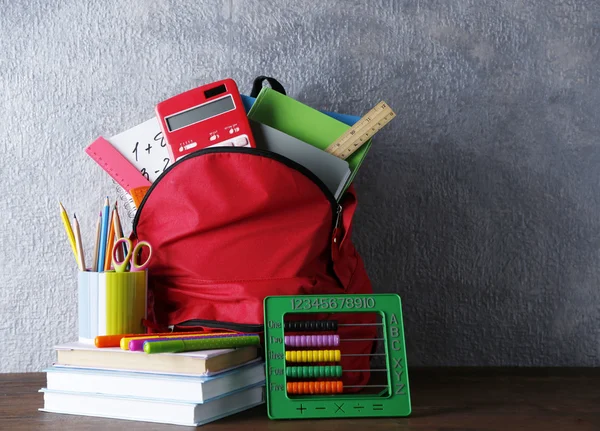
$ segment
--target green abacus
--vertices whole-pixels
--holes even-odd
[[[347,417],[399,417],[411,415],[411,406],[400,296],[393,294],[374,294],[370,295],[325,295],[275,296],[264,298],[267,411],[270,419],[305,419]],[[340,365],[314,365],[315,362],[331,362],[331,358],[343,355],[343,350],[306,351],[293,347],[286,351],[285,339],[286,331],[298,331],[304,322],[285,322],[286,314],[307,314],[311,313],[332,313],[322,324],[316,323],[314,327],[329,330],[338,326],[334,316],[341,313],[375,313],[380,314],[386,367],[386,384],[382,385],[385,389],[373,394],[355,394],[335,393],[343,390],[342,381],[333,381],[341,376],[343,371]],[[319,382],[299,382],[301,390],[306,387],[317,393],[310,385],[315,384],[328,394],[309,394],[293,395],[288,392],[288,379],[311,379],[320,378]],[[296,362],[310,362],[313,364],[300,366]],[[295,362],[289,367],[286,358]],[[310,315],[301,317],[310,320]]]

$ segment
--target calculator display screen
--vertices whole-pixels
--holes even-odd
[[[180,113],[164,118],[170,131],[174,131],[195,123],[197,123],[223,113],[234,109],[235,107],[232,96],[226,96],[226,97],[192,108]]]

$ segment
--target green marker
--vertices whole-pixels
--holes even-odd
[[[160,353],[173,353],[213,349],[235,348],[249,346],[257,346],[261,343],[259,336],[253,335],[247,336],[237,336],[217,338],[189,339],[176,339],[161,341],[145,342],[143,348],[145,353],[149,354]]]

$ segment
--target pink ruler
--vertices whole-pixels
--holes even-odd
[[[86,153],[103,169],[122,187],[128,192],[133,189],[139,187],[148,187],[152,184],[106,139],[99,137],[85,149]]]

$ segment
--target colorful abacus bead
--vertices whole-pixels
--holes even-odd
[[[314,321],[286,321],[284,327],[285,331],[296,332],[304,332],[327,331],[336,331],[338,327],[338,321],[327,320],[323,321],[316,320]]]
[[[312,378],[335,377],[342,377],[342,367],[338,365],[335,366],[308,366],[286,367],[286,376],[289,378]]]
[[[339,362],[341,359],[341,354],[340,350],[308,350],[306,351],[285,351],[285,357],[286,361],[291,362]]]
[[[287,390],[288,394],[336,394],[343,393],[343,385],[342,381],[328,381],[316,382],[311,381],[307,382],[287,382]]]
[[[320,347],[339,346],[340,342],[340,336],[331,334],[329,335],[287,335],[284,337],[285,345],[293,347]]]

